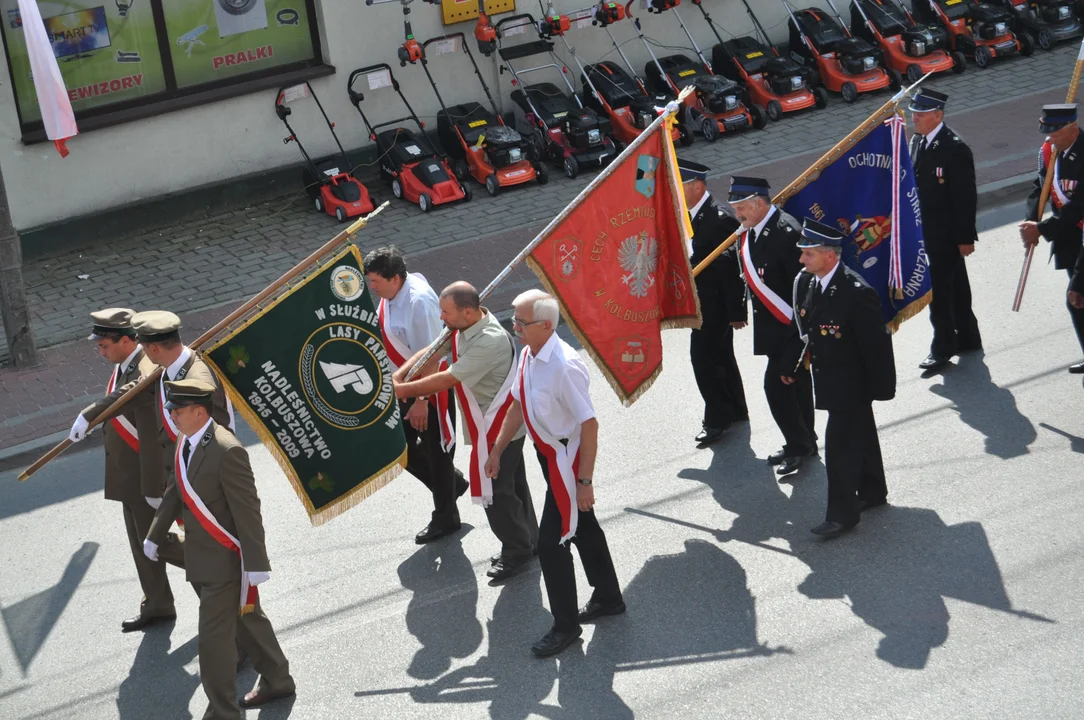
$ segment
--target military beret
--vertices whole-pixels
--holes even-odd
[[[844,236],[837,228],[818,222],[806,217],[803,222],[802,237],[797,244],[798,248],[811,248],[824,246],[831,247],[842,247]]]
[[[925,88],[921,88],[912,100],[908,108],[912,113],[917,112],[926,112],[936,110],[944,110],[948,97],[946,94]]]
[[[141,342],[153,343],[163,340],[175,335],[181,327],[181,322],[179,317],[173,313],[166,311],[147,311],[136,313],[131,319],[131,324]]]
[[[1048,133],[1056,131],[1069,124],[1077,121],[1077,106],[1074,102],[1067,104],[1049,104],[1044,106],[1041,113],[1039,130],[1044,133]]]
[[[122,308],[106,308],[89,314],[93,324],[92,331],[88,338],[93,341],[120,336],[127,336],[134,337],[136,333],[132,325],[131,320],[135,313],[132,309]]]
[[[696,162],[678,157],[677,162],[681,177],[681,182],[687,182],[693,180],[705,180],[710,169],[706,166]]]
[[[770,185],[767,180],[760,178],[752,177],[732,176],[731,183],[729,191],[728,202],[734,203],[749,199],[756,196],[760,196],[770,198]]]
[[[181,407],[196,405],[210,405],[216,388],[207,382],[197,379],[185,379],[176,381],[168,381],[164,382],[166,397],[164,408],[168,411]]]

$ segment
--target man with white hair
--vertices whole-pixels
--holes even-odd
[[[513,331],[528,346],[521,355],[512,389],[513,400],[484,470],[489,478],[499,475],[501,454],[524,423],[533,441],[547,486],[538,539],[538,554],[554,621],[552,629],[531,648],[536,657],[549,657],[562,651],[582,635],[581,623],[626,611],[604,532],[593,512],[595,502],[592,478],[597,451],[598,425],[589,392],[589,379],[586,366],[574,349],[555,334],[560,312],[556,299],[538,289],[520,294],[514,301]],[[575,542],[589,583],[594,589],[589,602],[578,613],[575,574],[569,542]]]

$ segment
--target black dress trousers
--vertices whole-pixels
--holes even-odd
[[[441,446],[441,435],[436,404],[430,400],[429,407],[428,426],[424,432],[418,433],[404,417],[414,399],[400,402],[400,411],[404,419],[403,425],[408,451],[406,470],[423,482],[432,494],[434,508],[431,518],[431,524],[439,529],[458,526],[460,522],[457,500],[455,468],[453,462],[455,448],[446,453]],[[453,400],[449,405],[453,428],[456,421],[456,408]]]
[[[724,429],[732,423],[748,419],[748,410],[740,370],[735,355],[733,343],[734,330],[727,322],[710,324],[704,328],[691,331],[690,342],[691,362],[695,380],[705,405],[703,426],[707,428]]]
[[[972,296],[965,261],[956,248],[929,254],[932,294],[930,309],[930,318],[934,333],[930,351],[934,356],[948,358],[961,351],[981,348],[981,340],[977,320],[972,310]]]
[[[826,431],[825,460],[828,484],[828,501],[826,520],[837,522],[847,527],[855,525],[859,520],[861,501],[878,502],[887,498],[887,486],[872,404],[867,403],[829,410]]]

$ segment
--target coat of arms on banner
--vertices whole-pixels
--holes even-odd
[[[654,275],[657,265],[658,248],[656,238],[648,236],[648,232],[645,230],[622,241],[618,251],[618,261],[621,267],[628,274],[621,276],[621,281],[628,286],[630,294],[636,297],[645,297],[655,283]]]
[[[656,170],[660,162],[659,158],[648,155],[640,155],[637,159],[637,168],[635,184],[636,190],[649,199],[654,195],[656,183]]]
[[[572,235],[555,244],[554,266],[559,270],[558,277],[563,280],[569,280],[576,276],[579,269],[582,244]]]

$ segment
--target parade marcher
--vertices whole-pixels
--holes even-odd
[[[1080,294],[1084,280],[1074,279],[1074,268],[1084,269],[1084,247],[1082,243],[1082,229],[1084,225],[1084,193],[1077,193],[1078,185],[1084,178],[1084,141],[1079,129],[1076,104],[1054,104],[1043,106],[1039,129],[1048,135],[1040,150],[1037,177],[1028,199],[1026,221],[1019,226],[1025,246],[1036,245],[1041,237],[1052,243],[1051,253],[1054,259],[1056,269],[1064,269],[1071,275],[1067,304],[1079,344],[1084,351],[1084,298]],[[1038,204],[1054,145],[1058,151],[1049,200],[1052,214],[1038,223]],[[1084,374],[1084,361],[1069,367],[1069,373]]]
[[[582,633],[581,623],[625,612],[625,606],[605,535],[594,513],[595,498],[592,480],[597,451],[598,423],[589,392],[589,378],[586,366],[574,349],[555,334],[560,315],[556,299],[537,289],[520,294],[514,301],[513,328],[527,346],[520,356],[512,391],[515,400],[509,409],[485,468],[488,477],[499,478],[503,455],[524,424],[533,441],[547,489],[538,535],[538,554],[554,623],[550,631],[531,648],[538,657],[554,656],[574,642]],[[570,542],[576,545],[588,581],[594,590],[586,606],[577,613],[577,589]]]
[[[972,310],[972,297],[965,260],[974,250],[978,236],[976,224],[977,206],[977,188],[972,150],[943,120],[947,95],[922,87],[909,105],[915,132],[909,144],[920,206],[925,247],[929,262],[932,290],[930,313],[933,335],[929,356],[918,365],[922,370],[935,370],[945,365],[951,357],[961,352],[980,350],[982,346],[977,320]]]
[[[834,537],[857,526],[861,511],[887,504],[887,486],[872,404],[874,400],[888,400],[894,397],[896,381],[891,335],[884,323],[879,295],[858,274],[840,262],[844,237],[837,229],[806,218],[803,225],[801,261],[805,269],[795,279],[793,287],[794,319],[806,347],[793,361],[795,367],[807,358],[811,361],[817,409],[828,410],[825,444],[828,497],[826,521],[811,530],[819,536]],[[783,376],[783,382],[792,382],[791,377]]]
[[[240,707],[255,707],[295,694],[295,683],[273,629],[260,604],[257,586],[269,580],[271,570],[266,551],[261,509],[248,454],[232,432],[212,419],[215,394],[220,391],[213,385],[195,378],[166,382],[166,410],[180,434],[174,457],[178,511],[182,511],[186,533],[184,548],[187,580],[195,587],[200,599],[198,641],[201,683],[210,703],[204,719],[232,720],[241,718]],[[237,701],[237,644],[247,649],[260,678],[257,688]],[[147,558],[157,560],[153,547],[147,547]]]
[[[500,553],[493,558],[487,575],[495,581],[501,581],[521,572],[533,558],[538,538],[538,524],[527,480],[523,456],[525,430],[521,429],[502,452],[498,477],[490,479],[484,471],[491,447],[513,402],[511,391],[517,365],[517,352],[512,338],[492,313],[481,305],[478,291],[470,284],[460,281],[447,286],[440,295],[441,320],[453,333],[451,341],[452,365],[436,373],[436,357],[410,382],[396,381],[396,395],[400,400],[454,390],[471,448],[469,475],[472,497],[483,504],[491,529],[502,544]],[[425,354],[425,348],[399,368],[397,374],[404,376]]]
[[[784,437],[784,448],[768,456],[768,463],[777,466],[777,474],[784,475],[797,471],[806,457],[817,455],[812,384],[808,369],[787,364],[802,344],[792,321],[791,293],[794,278],[801,269],[797,244],[801,236],[801,227],[797,220],[772,204],[769,183],[762,178],[732,177],[728,201],[743,229],[738,241],[728,252],[736,259],[735,268],[749,289],[753,312],[753,354],[768,357],[764,378],[764,391],[772,416]],[[785,375],[794,378],[794,382],[785,385],[780,379]]]
[[[151,563],[143,554],[143,542],[148,533],[165,488],[166,479],[158,433],[156,385],[150,385],[104,423],[103,431],[106,461],[104,484],[105,499],[121,502],[129,544],[144,597],[137,617],[121,622],[122,632],[130,632],[176,618],[174,599],[164,564]],[[89,422],[107,410],[109,406],[156,369],[138,342],[131,321],[134,311],[122,308],[110,308],[89,314],[93,324],[89,340],[94,341],[99,355],[114,365],[105,396],[82,411],[74,423],[69,438],[73,442],[81,441],[86,435]],[[183,568],[183,549],[176,536],[170,533],[163,544],[160,556],[167,562]]]
[[[415,535],[415,543],[424,544],[458,531],[462,527],[456,499],[468,489],[467,481],[453,466],[455,435],[455,405],[449,390],[430,397],[418,397],[411,402],[399,401],[408,451],[407,471],[420,480],[431,492],[434,506],[429,524]],[[442,329],[438,297],[425,278],[417,273],[408,273],[405,259],[396,247],[380,247],[367,254],[363,262],[370,289],[379,299],[378,316],[385,349],[392,364],[397,370],[418,353],[425,350],[439,335]],[[405,378],[405,371],[397,377]]]
[[[690,332],[690,354],[694,377],[704,402],[704,411],[701,431],[695,436],[695,442],[703,447],[719,441],[732,422],[748,421],[748,411],[742,380],[733,345],[734,329],[744,327],[748,319],[743,286],[736,276],[733,257],[724,254],[708,265],[695,281],[702,317],[701,327]],[[694,268],[739,227],[737,221],[720,212],[706,185],[708,167],[679,157],[678,163],[683,182],[683,189],[694,233],[689,251],[691,264]]]

